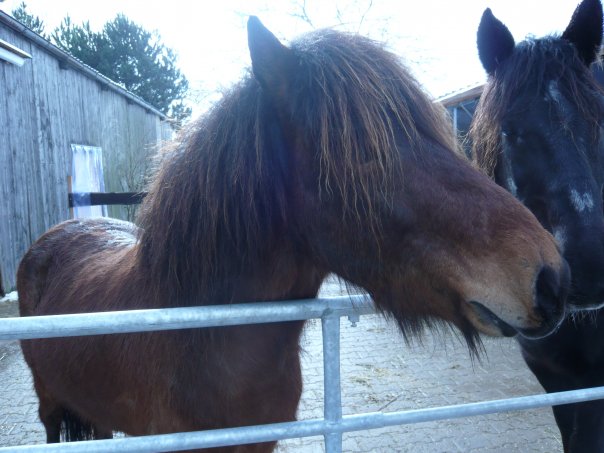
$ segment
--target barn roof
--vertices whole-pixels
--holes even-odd
[[[134,94],[130,92],[114,81],[67,53],[27,27],[23,24],[4,12],[0,10],[0,23],[8,27],[47,52],[57,59],[62,68],[75,70],[94,80],[104,88],[111,90],[125,97],[128,101],[139,105],[148,111],[157,115],[163,120],[167,120],[169,118],[153,106]]]
[[[442,103],[446,107],[451,107],[465,101],[472,99],[478,98],[482,93],[484,87],[484,83],[480,83],[480,84],[469,86],[460,90],[447,94],[436,99],[436,101]]]

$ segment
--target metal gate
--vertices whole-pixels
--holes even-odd
[[[360,316],[375,313],[375,308],[367,296],[359,295],[294,301],[248,303],[244,304],[96,313],[0,319],[0,340],[11,340],[196,328],[312,319],[320,317],[322,325],[324,372],[324,418],[273,424],[192,432],[44,445],[34,445],[0,448],[0,452],[157,452],[195,449],[323,435],[327,453],[342,452],[342,433],[395,425],[415,423],[556,405],[604,398],[604,387],[432,408],[385,413],[377,412],[342,416],[340,377],[340,317],[347,316],[352,323],[357,322]]]

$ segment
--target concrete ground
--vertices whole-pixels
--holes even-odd
[[[426,333],[422,341],[407,346],[393,324],[378,316],[364,316],[355,328],[343,317],[341,337],[342,397],[344,414],[423,408],[541,393],[542,389],[523,363],[516,343],[509,339],[484,339],[485,353],[480,361],[472,361],[464,344],[452,334]],[[393,427],[344,434],[344,451],[348,452],[481,453],[501,453],[562,452],[562,446],[550,408],[543,409]],[[0,447],[44,442],[44,432],[37,416],[37,400],[32,388],[31,377],[16,342],[0,342]],[[305,388],[299,410],[299,420],[322,417],[323,376],[320,321],[309,321],[302,342],[304,353],[302,359]],[[278,448],[278,453],[324,452],[322,437],[282,441]],[[0,316],[17,316],[16,303],[0,303]],[[332,281],[323,287],[323,295],[334,295],[341,292],[339,285]]]

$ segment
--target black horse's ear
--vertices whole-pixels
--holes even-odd
[[[600,0],[583,0],[577,7],[574,12],[570,22],[563,34],[562,38],[572,43],[576,48],[582,60],[588,66],[596,60],[601,46],[603,30],[603,12],[602,5]]]
[[[248,44],[250,52],[253,74],[260,84],[262,88],[270,92],[279,92],[283,89],[291,62],[291,51],[280,42],[271,31],[266,28],[256,16],[251,16],[248,21],[247,27],[248,33]]]
[[[483,13],[477,32],[477,44],[480,61],[488,74],[492,75],[499,65],[513,53],[515,43],[512,35],[506,26],[494,16],[489,7]]]

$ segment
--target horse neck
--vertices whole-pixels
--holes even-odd
[[[252,301],[266,301],[311,298],[316,297],[320,286],[326,274],[307,261],[298,257],[294,253],[285,251],[278,253],[273,253],[265,261],[254,263],[237,275],[227,276],[222,282],[211,289],[216,299],[224,303]]]
[[[276,240],[265,240],[263,244],[270,244],[270,248],[260,251],[253,261],[247,261],[232,253],[222,256],[219,269],[204,270],[206,263],[198,259],[196,264],[197,253],[191,248],[188,256],[179,256],[180,260],[189,262],[188,266],[178,268],[175,274],[168,272],[163,277],[156,274],[158,268],[145,263],[144,254],[138,254],[138,267],[141,274],[146,274],[146,286],[152,298],[156,300],[159,306],[178,306],[213,305],[245,302],[311,298],[315,297],[327,272],[320,269],[289,246]]]
[[[325,274],[317,269],[290,219],[289,186],[290,170],[285,159],[284,143],[271,110],[262,106],[255,81],[251,80],[229,94],[205,117],[179,138],[172,153],[168,154],[141,208],[140,266],[149,272],[149,279],[179,305],[190,305],[314,296]]]

